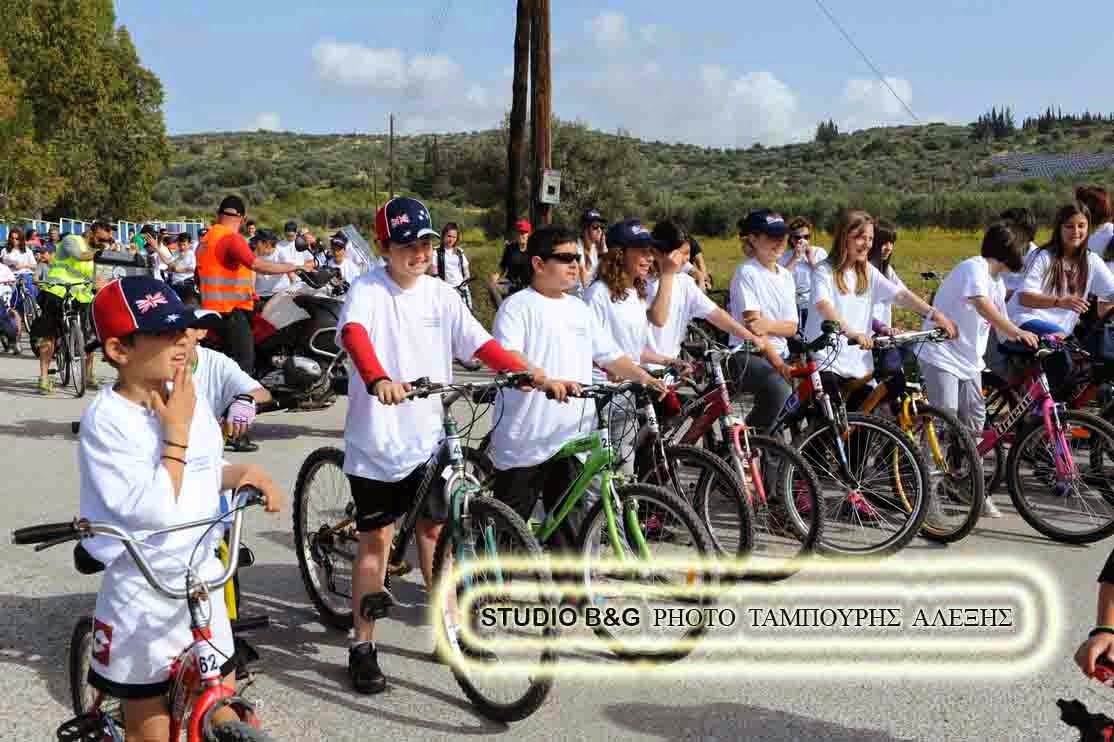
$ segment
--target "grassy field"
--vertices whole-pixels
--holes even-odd
[[[904,230],[899,232],[894,261],[895,269],[909,288],[926,298],[934,288],[921,279],[920,272],[935,271],[944,275],[962,260],[978,254],[982,237],[981,233],[933,229],[923,230]],[[738,239],[701,238],[700,242],[713,277],[713,289],[727,289],[735,269],[742,258]],[[495,271],[502,251],[502,245],[484,240],[481,230],[467,230],[462,238],[475,276],[486,276]],[[899,323],[907,329],[919,329],[921,322],[902,310],[898,310]],[[826,248],[830,245],[830,235],[818,232],[813,243]],[[480,309],[479,313],[490,327],[490,309]],[[1038,245],[1049,236],[1045,233],[1038,235]]]

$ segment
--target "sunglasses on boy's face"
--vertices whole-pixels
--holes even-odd
[[[547,257],[546,260],[553,260],[565,264],[578,263],[582,256],[578,253],[573,252],[571,253],[563,252],[561,253],[554,253]]]
[[[811,234],[807,233],[802,234],[794,234],[790,235],[790,243],[796,243],[809,240]]]

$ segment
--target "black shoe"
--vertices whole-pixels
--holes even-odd
[[[234,452],[255,452],[259,450],[259,445],[253,442],[245,436],[228,440],[225,447]]]
[[[354,689],[358,692],[364,694],[373,694],[380,693],[386,690],[387,684],[386,679],[379,667],[377,657],[377,651],[371,643],[363,643],[349,649],[348,673]]]

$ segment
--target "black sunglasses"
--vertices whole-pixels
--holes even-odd
[[[798,242],[803,240],[807,240],[810,238],[810,234],[806,234],[802,235],[790,235],[790,242]]]
[[[544,258],[547,260],[553,260],[561,263],[568,264],[580,262],[582,256],[578,253],[566,253],[554,253]]]

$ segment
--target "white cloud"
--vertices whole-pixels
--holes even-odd
[[[630,41],[630,35],[627,17],[620,13],[605,11],[586,23],[586,30],[589,36],[599,46],[606,49],[625,47]]]
[[[840,123],[842,128],[848,131],[877,126],[912,123],[910,116],[900,101],[894,97],[894,92],[911,107],[913,96],[912,83],[907,79],[895,77],[884,77],[892,92],[878,79],[849,79],[845,85],[843,93],[843,102],[847,109]]]
[[[322,80],[343,86],[371,92],[393,92],[415,87],[424,87],[440,85],[458,78],[461,71],[459,65],[445,55],[417,55],[407,61],[402,51],[392,48],[377,49],[323,38],[313,47],[312,55],[318,75]]]
[[[255,121],[255,129],[269,131],[280,131],[280,117],[278,113],[274,112],[262,112],[257,115]]]

